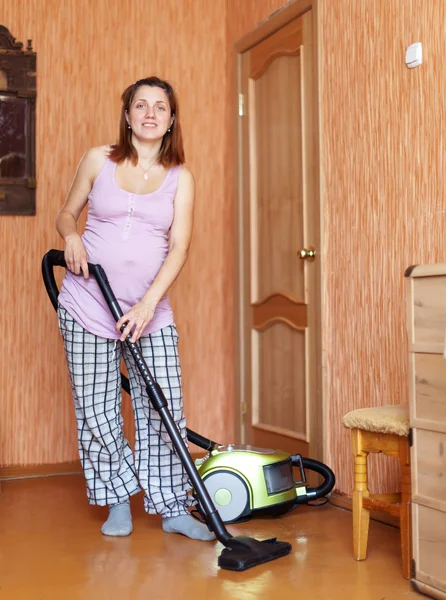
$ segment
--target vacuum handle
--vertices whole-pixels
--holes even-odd
[[[42,260],[42,274],[45,287],[51,302],[55,310],[57,311],[59,290],[58,290],[54,275],[54,266],[61,266],[66,268],[66,264],[63,251],[52,249],[46,253]]]
[[[53,267],[56,266],[66,267],[66,262],[64,256],[64,251],[60,250],[53,249],[48,251],[44,257],[44,262]]]
[[[292,467],[299,469],[300,475],[300,480],[296,481],[294,481],[294,485],[297,486],[306,483],[306,477],[303,465],[303,460],[301,454],[297,454],[295,455],[290,456]]]
[[[57,298],[58,292],[56,283],[54,277],[54,266],[67,267],[63,251],[53,249],[46,254],[42,262],[42,269],[45,283],[49,280],[52,285],[47,286],[47,290],[54,307],[57,308]],[[109,284],[108,279],[104,270],[100,265],[87,263],[89,271],[95,278],[114,317],[117,322],[123,314],[123,313]]]

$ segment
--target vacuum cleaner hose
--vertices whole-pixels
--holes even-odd
[[[333,490],[335,483],[335,476],[332,470],[328,466],[323,463],[313,459],[301,457],[303,469],[310,470],[316,472],[322,476],[324,480],[319,486],[314,488],[308,487],[306,495],[297,498],[297,503],[300,504],[306,503],[310,499],[316,499],[325,497]],[[291,457],[292,464],[297,464],[297,455]]]

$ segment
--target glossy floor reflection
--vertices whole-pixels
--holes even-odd
[[[0,498],[0,600],[172,600],[180,599],[245,600],[296,599],[300,598],[362,600],[396,600],[421,598],[401,576],[399,557],[399,532],[395,529],[372,521],[369,542],[369,558],[360,564],[352,559],[351,540],[352,525],[350,513],[329,505],[321,508],[300,508],[290,515],[274,520],[255,520],[228,528],[234,534],[244,534],[263,539],[274,536],[293,543],[292,555],[240,573],[219,570],[216,559],[223,547],[218,543],[195,542],[177,535],[163,533],[159,517],[147,517],[143,512],[141,494],[133,498],[134,531],[129,538],[108,538],[101,535],[100,527],[106,514],[106,509],[92,507],[86,503],[83,478],[77,475],[3,482]]]

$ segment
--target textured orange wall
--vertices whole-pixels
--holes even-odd
[[[227,29],[228,43],[229,47],[236,41],[243,36],[260,25],[264,21],[270,17],[273,13],[282,8],[286,3],[281,0],[227,0]]]
[[[0,346],[0,465],[62,462],[77,459],[74,419],[67,373],[55,315],[43,287],[40,274],[40,260],[50,247],[63,247],[54,226],[56,214],[63,201],[80,157],[89,146],[115,141],[121,91],[132,81],[146,75],[157,74],[170,80],[179,93],[188,162],[197,179],[196,229],[190,259],[172,295],[180,337],[180,351],[183,367],[186,413],[190,427],[217,438],[233,431],[232,378],[227,376],[232,368],[232,330],[227,326],[231,293],[224,287],[226,266],[225,251],[228,239],[220,217],[225,203],[224,184],[225,99],[220,90],[226,89],[225,4],[223,0],[184,2],[173,0],[153,0],[149,3],[112,0],[22,0],[15,2],[0,0],[0,21],[22,43],[31,38],[38,56],[37,145],[37,217],[0,217],[0,305],[2,342]],[[132,418],[127,405],[125,412],[127,422]]]
[[[443,64],[446,52],[445,3],[420,0],[377,0],[373,2],[339,0],[335,3],[324,0],[320,4],[323,166],[325,177],[325,332],[324,341],[327,382],[328,457],[338,476],[338,488],[348,492],[352,485],[349,439],[341,424],[342,414],[357,407],[408,402],[408,368],[406,332],[406,300],[404,270],[409,264],[445,261],[446,241],[445,154],[444,149],[446,71]],[[373,489],[389,489],[395,480],[394,472],[382,456],[373,462]],[[423,42],[424,65],[412,70],[406,68],[404,61],[406,46],[417,41]]]

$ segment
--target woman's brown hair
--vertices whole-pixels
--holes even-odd
[[[121,97],[122,103],[119,130],[119,138],[117,143],[112,148],[109,157],[113,162],[121,163],[128,158],[135,166],[138,160],[137,152],[132,143],[132,131],[128,128],[128,124],[126,118],[126,112],[128,112],[137,90],[142,86],[159,87],[165,92],[168,98],[172,117],[173,115],[174,119],[169,131],[165,133],[160,148],[158,162],[162,165],[167,168],[182,164],[185,162],[181,128],[179,118],[179,107],[175,92],[169,83],[156,77],[149,77],[137,81],[125,89]]]

